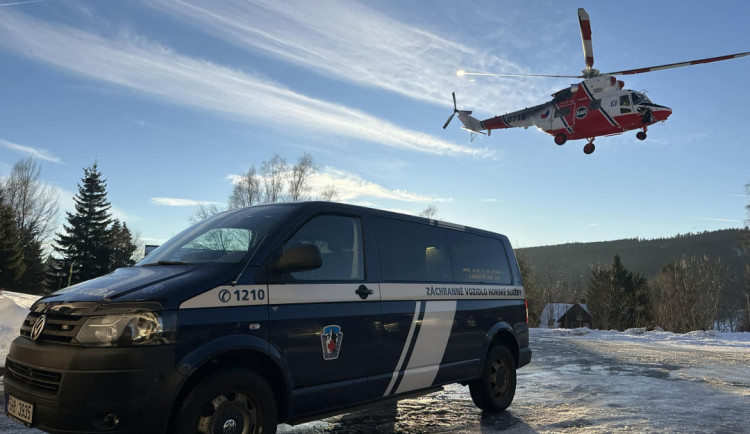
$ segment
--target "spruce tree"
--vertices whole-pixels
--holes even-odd
[[[4,203],[2,194],[0,194],[0,289],[15,289],[18,282],[25,270],[21,242],[17,227],[13,217],[12,209]]]
[[[595,328],[623,330],[632,327],[645,326],[650,322],[650,303],[646,278],[641,273],[634,273],[626,269],[622,263],[619,255],[615,255],[612,265],[595,267],[591,270],[589,286],[587,293],[587,304],[591,311]]]
[[[132,257],[137,247],[132,240],[132,234],[128,228],[126,223],[121,223],[115,218],[110,231],[110,258],[109,271],[113,270],[117,268],[126,267],[130,266],[134,264]]]
[[[67,224],[63,225],[65,233],[58,233],[55,250],[62,257],[63,271],[69,278],[71,284],[101,276],[110,270],[110,247],[111,239],[109,231],[109,227],[112,221],[110,211],[111,206],[106,196],[106,181],[102,177],[96,162],[91,167],[85,168],[82,183],[78,185],[78,192],[74,198],[75,204],[75,213],[67,212]],[[67,282],[63,282],[63,286],[67,286]]]
[[[39,241],[32,238],[24,241],[24,235],[20,235],[23,248],[24,273],[20,278],[16,286],[18,292],[41,295],[43,291],[45,272],[42,256],[42,247]]]

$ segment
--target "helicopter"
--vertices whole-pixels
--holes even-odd
[[[627,131],[637,130],[636,139],[646,140],[648,127],[656,123],[666,121],[673,111],[668,107],[654,103],[642,92],[625,89],[623,80],[617,80],[616,75],[628,75],[732,59],[750,55],[746,52],[683,62],[605,73],[593,68],[594,61],[589,14],[582,8],[578,8],[578,14],[585,64],[585,68],[580,75],[513,74],[457,71],[457,76],[485,76],[583,78],[581,82],[552,94],[553,99],[545,103],[486,119],[481,121],[471,115],[472,111],[457,109],[455,92],[452,93],[454,110],[444,125],[445,130],[456,114],[463,125],[462,129],[470,131],[472,140],[479,134],[490,136],[492,130],[533,126],[554,137],[556,145],[563,145],[569,140],[587,139],[587,143],[583,148],[584,154],[592,154],[595,149],[594,141],[595,137],[621,134]]]

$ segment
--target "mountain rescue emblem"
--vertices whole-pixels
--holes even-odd
[[[343,335],[341,331],[341,327],[337,325],[330,325],[325,327],[321,335],[320,334],[324,360],[333,360],[338,358],[340,352]]]

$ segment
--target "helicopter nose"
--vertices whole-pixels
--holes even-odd
[[[668,107],[664,106],[659,106],[653,109],[652,108],[652,112],[657,121],[662,121],[667,119],[672,113],[672,109]]]

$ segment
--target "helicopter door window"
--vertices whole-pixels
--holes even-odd
[[[570,111],[570,107],[566,107],[555,111],[554,116],[555,118],[566,117],[570,114],[571,110]]]
[[[622,114],[627,113],[631,113],[632,111],[630,102],[629,95],[623,95],[621,96],[620,97],[620,113]]]

